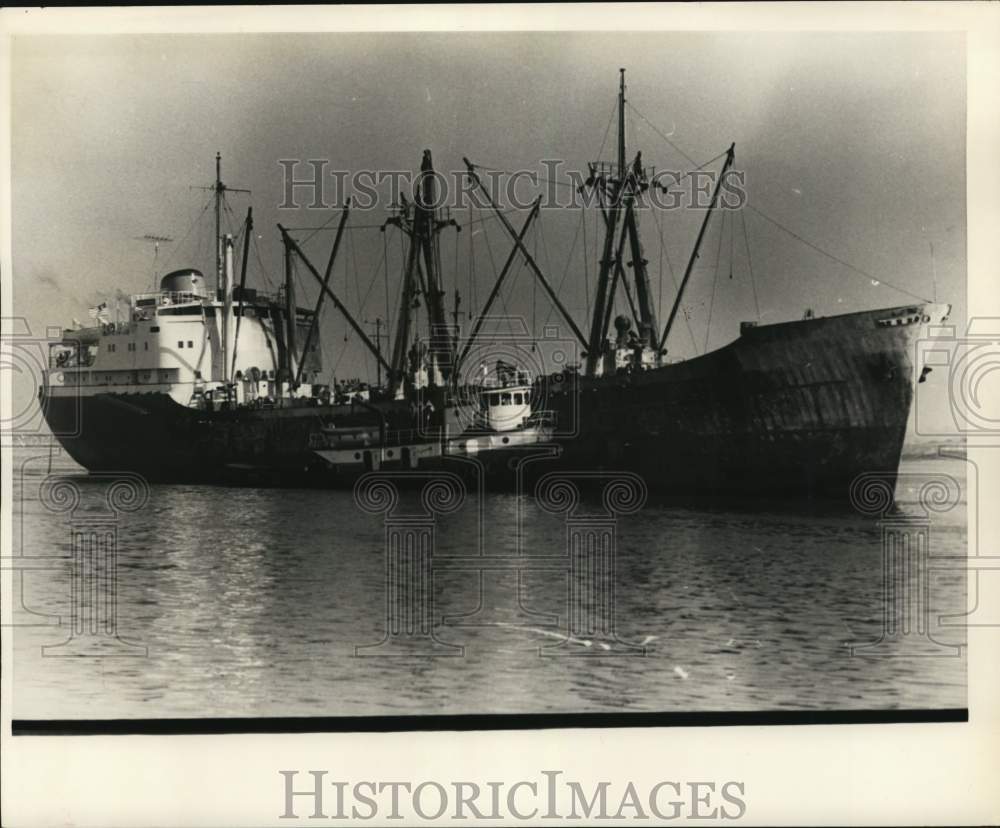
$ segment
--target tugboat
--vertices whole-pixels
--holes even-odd
[[[279,225],[285,256],[284,285],[274,296],[246,287],[252,212],[247,213],[239,279],[235,277],[235,239],[220,233],[219,220],[226,191],[216,157],[216,264],[214,286],[194,267],[164,275],[157,292],[130,297],[127,322],[98,315],[94,327],[68,329],[52,347],[50,366],[38,394],[48,423],[70,456],[90,471],[135,471],[154,481],[306,486],[345,485],[370,469],[434,468],[451,460],[478,460],[497,470],[524,447],[554,447],[538,470],[631,470],[641,475],[650,489],[682,494],[717,493],[847,498],[850,482],[861,472],[897,473],[915,388],[925,369],[915,361],[915,342],[947,318],[951,306],[922,301],[884,309],[769,324],[743,323],[736,339],[722,347],[686,360],[668,359],[669,339],[736,149],[730,146],[665,326],[659,326],[639,234],[639,209],[653,177],[638,156],[627,162],[625,136],[624,69],[619,83],[617,163],[594,162],[585,186],[596,190],[605,228],[589,335],[584,334],[523,242],[540,209],[537,201],[518,232],[467,159],[468,176],[512,241],[512,250],[466,340],[459,342],[457,302],[451,325],[445,313],[439,235],[457,224],[438,203],[431,153],[425,150],[412,201],[402,197],[381,229],[398,228],[408,241],[395,332],[388,360],[329,285],[350,209],[344,208],[324,274],[309,260],[289,230]],[[561,315],[584,363],[528,373],[523,365],[498,365],[493,377],[469,379],[470,353],[509,273],[518,262],[526,266]],[[385,386],[349,389],[323,383],[318,319],[326,301],[334,305],[385,374]],[[321,291],[313,308],[297,304],[293,264],[301,264]],[[617,290],[624,291],[632,313],[614,317],[614,336],[609,336]],[[421,340],[415,322],[418,306],[425,312],[429,338]]]
[[[411,404],[409,422],[416,427],[393,429],[385,409],[365,405],[373,416],[368,424],[356,425],[329,424],[313,435],[312,442],[316,455],[325,462],[330,473],[342,482],[351,482],[366,471],[456,468],[463,468],[447,461],[474,458],[482,461],[490,479],[504,482],[509,475],[508,461],[518,456],[519,450],[537,445],[551,445],[555,428],[554,412],[533,409],[534,387],[525,372],[498,360],[495,372],[484,378],[481,384],[463,389],[464,403],[475,400],[473,405],[452,403],[446,407],[442,425],[429,401],[421,407],[415,402]]]

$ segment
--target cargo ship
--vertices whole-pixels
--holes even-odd
[[[585,187],[592,188],[604,219],[604,237],[588,334],[581,330],[525,245],[524,236],[540,211],[537,201],[518,232],[466,158],[468,176],[511,239],[511,252],[468,336],[460,341],[456,310],[450,322],[445,311],[439,235],[457,224],[437,202],[431,152],[425,151],[413,197],[401,199],[381,229],[398,228],[408,241],[391,353],[384,355],[329,285],[350,210],[344,206],[324,274],[311,262],[290,231],[279,225],[285,256],[284,285],[274,296],[246,287],[252,211],[244,222],[242,264],[236,278],[236,240],[219,232],[219,217],[227,190],[216,158],[216,272],[213,286],[193,267],[166,274],[155,292],[130,297],[126,321],[98,317],[93,326],[70,329],[51,347],[50,366],[38,395],[48,424],[70,456],[90,471],[129,470],[155,481],[277,486],[346,486],[369,470],[477,468],[501,486],[512,484],[511,469],[531,451],[546,456],[537,472],[627,470],[640,474],[651,490],[682,495],[761,495],[847,498],[850,482],[862,472],[897,473],[915,391],[926,369],[916,363],[916,341],[947,318],[950,306],[924,301],[869,311],[767,324],[743,323],[736,339],[721,348],[684,360],[672,359],[666,346],[736,150],[730,145],[665,326],[658,324],[639,232],[639,208],[653,177],[638,156],[626,158],[624,69],[619,84],[617,161],[591,164]],[[582,361],[528,374],[524,366],[476,359],[477,342],[514,263],[528,267],[572,333]],[[323,383],[319,321],[325,302],[334,306],[373,356],[386,383],[348,388]],[[296,303],[295,264],[302,265],[320,289],[317,303],[305,309]],[[612,317],[616,291],[625,291],[632,314]],[[415,325],[420,307],[426,316],[426,341]]]

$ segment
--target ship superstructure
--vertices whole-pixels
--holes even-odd
[[[249,236],[252,231],[252,212],[248,212],[243,230],[244,242],[242,277],[237,285],[234,278],[234,242],[232,236],[218,236],[214,285],[196,268],[177,269],[161,278],[158,291],[128,296],[122,320],[120,302],[113,321],[105,308],[95,316],[95,325],[65,330],[62,340],[51,347],[45,394],[49,400],[78,399],[108,394],[125,396],[159,394],[186,408],[209,411],[248,406],[282,406],[314,399],[329,400],[329,387],[317,383],[323,365],[313,309],[296,308],[290,282],[275,296],[245,286]],[[220,160],[217,156],[216,219],[226,187],[220,179]],[[296,348],[295,342],[308,342],[306,349]]]

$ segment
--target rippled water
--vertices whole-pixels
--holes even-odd
[[[519,609],[515,573],[472,571],[435,568],[434,631],[439,642],[465,647],[459,657],[355,655],[355,646],[378,643],[387,629],[383,518],[359,511],[350,492],[152,486],[147,506],[119,517],[118,630],[120,637],[148,648],[145,657],[61,658],[41,653],[69,637],[71,527],[101,513],[107,483],[90,480],[58,456],[53,469],[79,485],[83,497],[75,514],[53,514],[39,501],[39,485],[46,474],[44,449],[20,454],[15,483],[15,553],[50,557],[23,575],[24,607],[41,615],[17,615],[40,626],[15,626],[14,716],[44,718],[628,711],[664,711],[964,707],[967,700],[965,655],[923,658],[851,656],[849,645],[878,639],[882,625],[882,531],[874,520],[841,510],[767,503],[720,507],[652,503],[619,521],[615,617],[620,640],[645,647],[643,656],[613,656],[599,640],[567,636],[567,575],[559,570],[525,572]],[[519,515],[525,555],[565,554],[566,524],[529,498],[492,494],[437,520],[436,559],[477,553],[478,505],[482,507],[486,553],[516,555]],[[930,573],[932,617],[965,609],[965,580],[960,569]],[[934,518],[931,548],[933,553],[965,554],[965,505]],[[961,478],[965,464],[957,460],[934,460],[904,468],[942,470]],[[932,636],[947,645],[964,642],[962,628],[932,626]],[[441,623],[443,617],[471,613],[484,604],[470,624]],[[539,649],[556,645],[570,657],[539,657]],[[903,511],[913,513],[913,500],[903,496]]]

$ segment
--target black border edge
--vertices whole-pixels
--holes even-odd
[[[969,721],[968,708],[942,708],[905,710],[824,710],[607,713],[503,714],[281,717],[86,719],[13,719],[12,736],[214,735],[239,734],[357,733],[500,730],[526,730],[572,728],[701,727],[738,726],[909,724],[916,723],[965,723]]]

